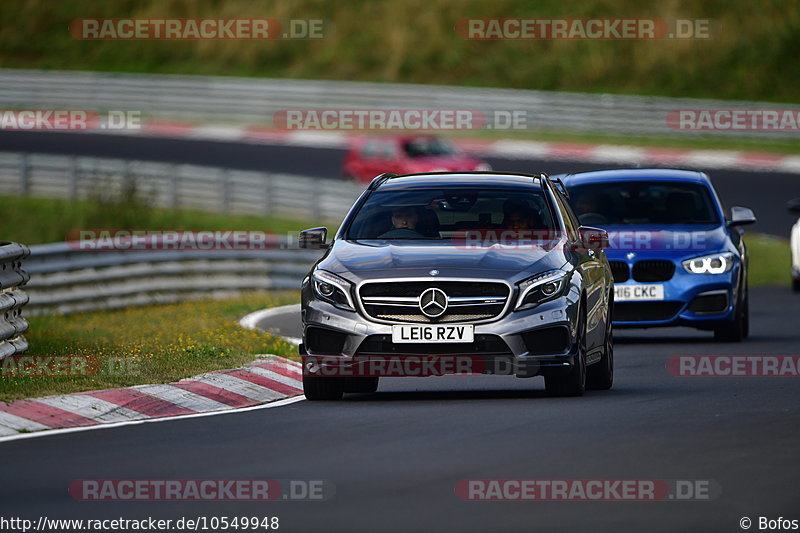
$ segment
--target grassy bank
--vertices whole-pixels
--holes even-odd
[[[87,4],[78,0],[6,0],[0,15],[0,67],[68,69],[425,83],[558,90],[723,98],[799,102],[800,69],[793,68],[800,43],[800,3],[766,0],[755,4],[746,0],[536,0],[351,0],[335,2],[316,0],[225,0],[125,0]],[[323,19],[327,22],[325,38],[316,40],[200,40],[94,41],[73,39],[67,30],[71,20],[93,17],[118,18],[166,18],[175,17]],[[613,18],[710,19],[713,27],[711,39],[651,40],[506,40],[478,41],[461,39],[453,29],[461,18]]]
[[[280,235],[301,230],[312,225],[307,221],[272,217],[223,215],[195,210],[170,210],[151,207],[145,200],[133,198],[107,198],[73,202],[68,200],[27,197],[0,197],[0,201],[4,206],[4,215],[0,219],[0,234],[3,240],[32,244],[63,241],[70,230],[88,229],[215,230],[251,230],[270,231]]]
[[[233,368],[253,360],[255,354],[269,353],[296,358],[297,348],[279,338],[266,333],[243,329],[238,323],[239,318],[249,312],[263,308],[299,302],[298,292],[259,292],[244,297],[222,300],[208,300],[114,311],[57,316],[30,317],[30,330],[26,337],[31,345],[27,355],[44,356],[76,355],[86,361],[87,376],[47,376],[25,377],[13,374],[12,369],[6,366],[0,374],[0,401],[7,402],[23,398],[153,383],[167,383],[208,371]]]
[[[682,150],[724,150],[758,152],[770,152],[780,154],[800,154],[800,138],[771,138],[724,136],[655,136],[639,135],[633,136],[620,134],[597,132],[540,131],[526,130],[516,131],[478,130],[466,132],[457,132],[452,135],[453,138],[483,138],[489,140],[501,140],[574,143],[619,145],[648,148],[672,148]]]
[[[745,241],[750,254],[749,271],[749,286],[787,286],[787,291],[790,284],[791,253],[788,240],[763,234],[745,234]]]

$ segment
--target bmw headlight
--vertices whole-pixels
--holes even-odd
[[[515,310],[525,309],[556,298],[562,295],[567,284],[569,273],[562,270],[551,270],[525,280],[519,283],[520,293]]]
[[[687,272],[694,274],[722,274],[729,271],[733,267],[734,261],[734,254],[729,252],[724,252],[685,260],[681,264]]]
[[[351,311],[355,311],[351,297],[351,284],[345,279],[323,270],[317,270],[313,274],[312,281],[313,292],[317,298],[330,303],[339,308]]]

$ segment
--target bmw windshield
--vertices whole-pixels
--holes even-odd
[[[717,225],[721,222],[708,188],[700,184],[674,181],[667,182],[625,181],[623,182],[604,182],[570,187],[570,202],[581,223],[590,226],[625,225]]]

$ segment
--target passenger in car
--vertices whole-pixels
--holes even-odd
[[[419,215],[418,210],[411,206],[405,206],[392,209],[391,216],[392,229],[380,235],[379,238],[405,238],[424,237],[417,228],[419,221]]]
[[[543,225],[538,214],[529,207],[526,203],[515,200],[509,200],[504,203],[503,210],[504,216],[502,225],[505,229],[518,231],[525,230],[540,229]]]

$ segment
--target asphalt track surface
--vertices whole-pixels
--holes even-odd
[[[800,297],[784,289],[752,289],[752,335],[745,343],[714,343],[709,333],[678,329],[617,332],[615,386],[611,391],[591,392],[580,398],[547,398],[541,380],[494,376],[384,379],[375,395],[348,395],[339,403],[300,402],[271,409],[43,437],[0,443],[0,508],[4,517],[101,518],[279,516],[281,531],[301,532],[318,531],[740,531],[739,520],[747,515],[757,527],[758,517],[800,519],[798,450],[800,446],[800,380],[796,378],[679,378],[667,374],[664,363],[670,355],[731,354],[764,355],[798,353]],[[335,495],[328,501],[225,502],[76,502],[66,491],[74,479],[130,479],[322,479],[335,485]],[[476,479],[662,479],[713,480],[722,490],[715,499],[700,501],[614,502],[468,502],[455,497],[454,486],[459,480]],[[273,317],[264,327],[279,328],[283,334],[298,336],[298,316]]]
[[[341,179],[341,165],[346,151],[339,148],[311,148],[295,146],[214,141],[195,139],[179,139],[57,132],[20,132],[2,131],[0,135],[0,150],[58,154],[69,154],[217,166],[240,169],[291,173],[337,179]],[[750,230],[788,238],[791,226],[797,220],[784,207],[790,198],[800,197],[800,174],[700,168],[708,172],[725,206],[741,205],[752,208],[759,220]],[[531,173],[544,171],[552,174],[609,168],[620,168],[624,165],[530,159],[511,159],[487,158],[494,170]]]

